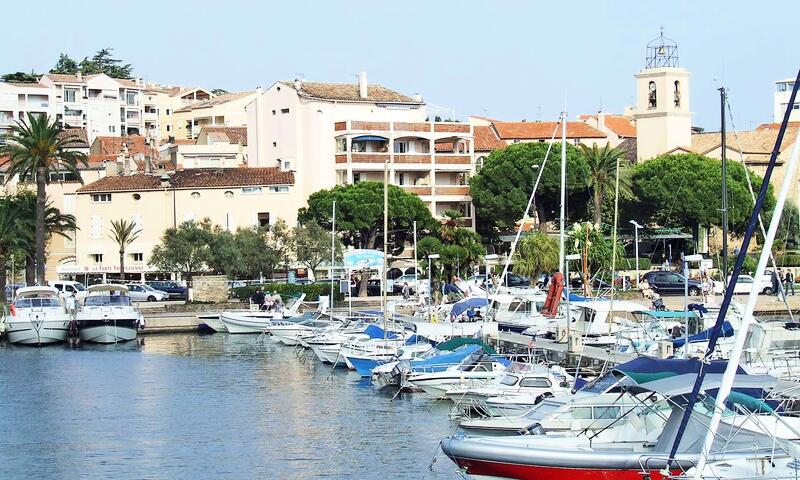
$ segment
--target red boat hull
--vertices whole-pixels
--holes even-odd
[[[465,473],[472,475],[479,475],[499,477],[522,480],[643,480],[642,470],[600,469],[586,469],[527,465],[491,462],[482,460],[458,458],[457,463]],[[660,471],[650,470],[650,480],[661,480],[665,478]],[[671,473],[676,474],[681,473],[677,470]]]

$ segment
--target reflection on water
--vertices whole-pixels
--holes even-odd
[[[433,473],[427,469],[440,439],[454,430],[447,418],[447,406],[420,395],[402,395],[392,401],[391,392],[380,394],[353,374],[340,371],[329,379],[330,368],[315,361],[298,359],[293,350],[270,342],[253,346],[256,336],[211,335],[152,335],[127,344],[105,346],[67,345],[36,349],[0,344],[0,467],[3,479],[41,478],[162,478],[166,479],[255,478],[457,479],[454,466],[447,460],[438,461]]]

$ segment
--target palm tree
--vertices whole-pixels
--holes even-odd
[[[514,257],[514,272],[518,274],[528,276],[535,283],[542,272],[550,272],[558,269],[559,255],[559,246],[557,240],[540,231],[536,231],[525,236],[520,242]]]
[[[23,246],[25,242],[25,231],[30,229],[31,225],[29,219],[19,214],[14,207],[14,197],[10,196],[4,196],[0,201],[0,301],[5,301],[5,290],[7,282],[6,268],[6,261],[13,251]]]
[[[109,237],[116,242],[119,248],[120,274],[121,280],[124,280],[124,258],[126,249],[138,238],[143,231],[140,229],[136,229],[136,225],[134,222],[123,219],[111,221],[111,228]]]
[[[597,227],[601,222],[602,204],[605,191],[607,187],[614,184],[617,162],[626,155],[626,151],[619,148],[612,148],[608,142],[601,150],[595,143],[592,147],[582,144],[579,145],[586,159],[590,171],[589,184],[593,191],[594,211],[594,222]]]
[[[19,225],[20,247],[25,254],[26,262],[25,283],[32,286],[36,282],[34,269],[36,252],[35,231],[35,221],[37,202],[36,194],[21,187],[13,197],[5,197],[12,203],[15,214],[21,221]],[[65,238],[71,238],[77,228],[75,216],[68,214],[63,214],[51,202],[47,202],[45,210],[45,242],[47,243],[55,234]]]
[[[45,267],[45,253],[47,233],[45,220],[47,207],[46,185],[50,183],[50,172],[66,171],[73,174],[82,182],[78,167],[79,163],[88,166],[85,154],[69,150],[68,145],[79,140],[75,135],[67,135],[57,121],[51,121],[49,116],[28,113],[27,120],[18,121],[3,138],[5,145],[0,148],[0,158],[5,157],[0,166],[7,166],[6,183],[17,175],[21,181],[33,180],[36,184],[35,246],[36,282],[44,285]]]

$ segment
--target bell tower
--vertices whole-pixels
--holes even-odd
[[[689,103],[689,88],[690,72],[679,67],[677,43],[663,36],[663,27],[660,36],[648,43],[645,66],[636,76],[636,104],[634,118],[637,129],[637,161],[647,160],[681,146],[687,147],[691,145],[691,127],[692,115]]]

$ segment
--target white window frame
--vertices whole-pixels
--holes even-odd
[[[95,194],[91,194],[91,199],[93,203],[109,203],[113,200],[112,199],[111,193],[99,193]]]
[[[245,187],[241,187],[241,193],[247,195],[252,195],[261,194],[262,192],[262,187],[260,186],[249,186]]]

